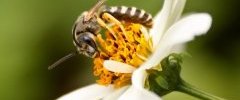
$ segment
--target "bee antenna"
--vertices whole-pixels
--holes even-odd
[[[63,57],[54,63],[50,66],[49,65],[48,70],[50,70],[54,68],[65,61],[77,55],[77,52],[72,52],[67,55]]]
[[[102,7],[102,5],[108,0],[98,0],[97,4],[95,4],[95,6],[91,9],[89,11],[86,17],[84,18],[86,18],[85,21],[87,21],[93,16],[96,11]]]

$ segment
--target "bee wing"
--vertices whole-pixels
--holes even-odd
[[[87,21],[92,17],[93,17],[95,12],[98,12],[96,11],[102,7],[102,5],[108,0],[98,0],[98,2],[89,10],[87,15],[85,17],[85,21]]]

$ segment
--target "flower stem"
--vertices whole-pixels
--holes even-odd
[[[189,95],[196,97],[200,99],[207,100],[226,100],[222,98],[221,98],[205,92],[198,89],[194,87],[186,82],[182,80],[178,86],[177,91],[188,94]]]

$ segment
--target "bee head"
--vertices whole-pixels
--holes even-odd
[[[95,40],[95,35],[99,32],[100,28],[99,24],[97,22],[95,17],[93,17],[90,19],[86,21],[85,18],[88,13],[89,12],[84,12],[81,16],[80,15],[74,25],[72,32],[73,38],[73,42],[76,47],[79,54],[82,54],[87,56],[88,57],[94,58],[98,53],[98,52]]]

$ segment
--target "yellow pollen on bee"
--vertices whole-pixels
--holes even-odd
[[[112,26],[112,30],[116,33],[117,39],[109,32],[107,30],[105,33],[105,38],[104,38],[100,35],[97,36],[97,41],[100,47],[100,54],[98,57],[94,58],[94,66],[93,70],[94,76],[98,77],[97,83],[101,84],[102,85],[107,85],[112,84],[117,88],[130,84],[131,84],[131,78],[132,74],[130,73],[119,73],[108,71],[105,67],[104,69],[103,64],[104,60],[112,60],[128,64],[132,66],[137,68],[144,62],[151,52],[151,47],[150,49],[149,43],[144,36],[144,35],[141,30],[142,26],[141,24],[128,23],[124,23],[126,24],[123,24],[126,34],[122,32],[120,27],[116,25]]]

